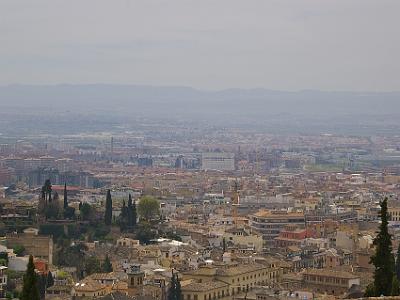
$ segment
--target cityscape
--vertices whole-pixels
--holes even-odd
[[[266,0],[253,6],[246,2],[223,0],[219,3],[171,0],[169,6],[163,1],[90,1],[86,4],[58,1],[59,11],[51,0],[38,0],[37,4],[5,0],[0,6],[5,48],[0,49],[0,95],[0,299],[41,300],[229,300],[400,299],[400,85],[393,79],[400,69],[398,58],[391,49],[400,49],[399,36],[379,36],[372,30],[397,31],[399,3],[391,1],[330,1],[322,2],[301,0],[298,4]],[[323,59],[325,68],[333,70],[339,57],[360,62],[346,71],[321,75],[311,60],[309,69],[296,70],[296,64],[301,65],[303,47],[327,42],[318,30],[331,30],[335,27],[331,42],[346,43],[346,55],[331,49],[332,61]],[[264,39],[252,35],[253,31],[270,33],[271,21],[283,33],[269,39],[283,42],[265,47]],[[351,47],[369,44],[370,39],[387,41],[387,50],[366,49],[368,55],[353,52]],[[28,39],[36,29],[43,30],[37,41],[25,49],[18,47],[22,37]],[[258,51],[238,45],[237,53],[228,46],[235,33],[236,43],[254,42]],[[300,43],[293,53],[279,52],[288,42],[288,36]],[[154,28],[132,26],[150,12]],[[377,23],[351,29],[352,21],[362,23],[373,14]],[[282,74],[274,69],[273,59],[293,61],[294,67],[282,62]],[[253,68],[253,60],[269,62],[270,70]],[[228,66],[237,60],[246,65],[232,71]],[[204,56],[210,60],[207,73],[203,68]],[[120,72],[108,67],[111,62],[120,66]],[[25,14],[24,5],[32,9],[34,16]],[[75,22],[65,22],[64,17],[73,15]],[[354,13],[363,4],[366,12]],[[321,59],[315,49],[315,65]],[[304,25],[302,34],[293,29]],[[56,37],[50,29],[53,25],[58,32]],[[262,11],[274,20],[265,20]]]

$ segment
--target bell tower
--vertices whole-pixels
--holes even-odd
[[[138,289],[142,287],[143,286],[144,276],[144,271],[143,273],[140,269],[140,265],[138,264],[135,264],[131,265],[130,269],[127,273],[128,277],[128,288],[131,289]]]

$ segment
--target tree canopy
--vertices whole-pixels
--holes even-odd
[[[171,280],[167,298],[167,300],[183,300],[183,298],[181,290],[181,286],[180,281],[177,275],[178,274],[173,273]]]
[[[145,219],[143,220],[149,221],[158,218],[160,214],[160,206],[159,201],[154,198],[154,197],[149,196],[145,196],[140,199],[140,200],[138,204],[138,210],[140,218]]]
[[[392,294],[392,283],[394,283],[393,278],[395,274],[395,261],[392,252],[392,245],[391,236],[388,231],[388,216],[387,197],[380,204],[381,207],[380,214],[381,223],[379,227],[379,231],[373,242],[376,248],[375,254],[371,258],[371,263],[375,266],[374,277],[374,282],[367,289],[366,296],[382,296],[380,295],[388,296]]]
[[[111,192],[109,189],[107,192],[106,200],[105,211],[105,215],[104,220],[106,225],[109,226],[111,225],[112,221],[112,203]]]
[[[113,268],[110,260],[108,256],[107,254],[101,266],[102,270],[102,272],[109,273],[113,271]]]
[[[21,295],[20,300],[39,300],[40,298],[39,291],[37,285],[37,277],[35,271],[35,267],[33,261],[33,257],[31,256],[30,255],[29,260],[26,272],[23,278],[23,289]]]

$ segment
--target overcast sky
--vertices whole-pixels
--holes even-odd
[[[0,0],[0,85],[16,83],[45,84],[68,83],[103,83],[169,85],[181,85],[209,89],[219,89],[231,87],[251,88],[256,87],[285,90],[299,90],[304,89],[385,91],[400,90],[400,0],[370,0],[253,0],[140,0]]]

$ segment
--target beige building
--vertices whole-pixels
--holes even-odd
[[[400,207],[389,207],[388,210],[389,217],[389,221],[400,221]]]
[[[196,282],[188,281],[191,283],[187,284],[183,283],[182,286],[182,290],[183,300],[214,300],[218,299],[225,300],[231,299],[229,291],[229,284],[225,283],[221,281],[203,282]]]
[[[252,248],[257,252],[261,252],[263,247],[263,240],[262,235],[254,233],[253,234],[250,230],[243,228],[234,227],[229,229],[228,229],[224,232],[223,236],[228,244],[231,243],[234,245],[240,246],[244,246],[248,248]]]
[[[116,244],[121,247],[136,248],[140,246],[140,244],[139,240],[129,239],[131,238],[128,238],[122,237],[118,239]]]
[[[184,300],[196,300],[232,299],[236,295],[242,292],[248,291],[257,286],[272,285],[280,280],[282,273],[282,269],[278,268],[274,264],[267,265],[255,263],[249,264],[239,264],[220,265],[205,265],[196,270],[183,273],[183,280],[193,279],[193,283],[189,284],[188,286],[182,287],[182,292],[185,296]]]
[[[307,269],[303,274],[303,286],[315,292],[320,293],[326,293],[332,295],[341,295],[345,293],[349,290],[352,285],[360,285],[360,277],[351,273],[347,272],[329,270],[325,269]]]
[[[23,246],[27,254],[32,255],[36,258],[44,259],[51,265],[53,262],[53,240],[51,236],[38,235],[36,230],[25,231],[25,232],[21,234],[11,234],[6,236],[6,244],[8,248],[13,248],[18,245]]]
[[[96,281],[91,279],[86,279],[82,281],[75,284],[72,289],[72,294],[75,298],[94,297],[104,296],[104,295],[108,294],[107,286]]]

